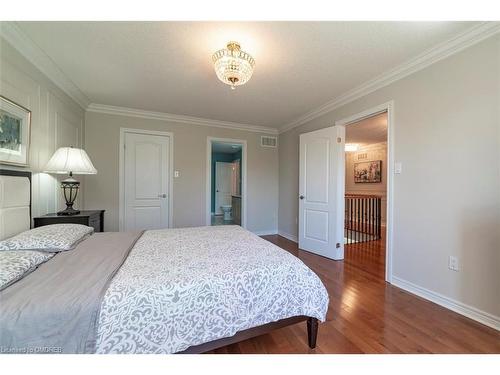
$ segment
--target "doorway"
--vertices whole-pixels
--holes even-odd
[[[389,102],[336,122],[335,126],[301,134],[299,142],[299,228],[298,239],[300,248],[334,260],[344,260],[346,247],[351,250],[373,240],[379,240],[378,249],[382,262],[379,272],[388,282],[392,281],[393,174],[393,102]],[[385,163],[379,162],[381,158],[370,160],[375,156],[366,152],[360,153],[360,160],[365,162],[352,168],[352,176],[346,174],[346,128],[351,132],[362,128],[357,123],[373,121],[379,115],[378,119],[384,122],[384,127],[378,131],[385,142]],[[346,197],[346,178],[355,177],[359,183],[371,184],[385,176],[385,199],[379,195],[371,194],[367,191],[360,192],[365,195],[358,198],[359,192],[351,192],[354,196]],[[362,143],[360,138],[355,138],[350,134],[351,143]],[[348,149],[355,145],[347,144]],[[350,250],[350,254],[359,254]]]
[[[344,238],[344,255],[346,259],[355,259],[358,265],[365,263],[378,269],[367,269],[367,271],[383,278],[388,282],[392,282],[392,261],[393,196],[394,155],[393,144],[394,129],[393,122],[393,102],[391,101],[336,122],[335,127],[343,129],[345,142],[342,158],[344,165],[344,178],[337,181],[338,186],[342,193],[342,202]]]
[[[120,128],[119,194],[119,231],[127,231],[172,228],[172,180],[173,158],[173,133]]]
[[[366,268],[366,271],[380,278],[384,278],[386,253],[385,246],[387,199],[387,126],[388,122],[387,111],[385,111],[346,125],[345,138],[345,181],[344,228],[345,260],[355,260],[358,266]]]
[[[246,141],[242,140],[218,138],[210,138],[209,136],[207,146],[207,225],[240,225],[244,227],[246,222]]]

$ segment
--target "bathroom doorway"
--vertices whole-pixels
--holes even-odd
[[[209,137],[207,147],[207,218],[206,225],[240,225],[244,227],[246,222],[245,209],[246,175],[246,142],[242,140],[214,138]]]

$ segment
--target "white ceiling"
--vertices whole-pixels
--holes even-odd
[[[117,106],[278,128],[355,87],[409,60],[428,49],[437,45],[478,24],[473,22],[203,22],[20,22],[16,25],[49,56],[66,76],[94,103]],[[211,61],[212,52],[224,47],[228,40],[237,40],[256,60],[255,72],[249,83],[233,91],[216,78]]]
[[[346,126],[346,143],[354,143],[362,146],[375,143],[386,142],[387,140],[387,113],[386,112],[370,117]]]

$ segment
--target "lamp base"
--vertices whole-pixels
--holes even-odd
[[[78,210],[76,210],[71,207],[67,207],[65,210],[57,212],[57,215],[60,216],[70,216],[79,214],[81,212]]]
[[[69,177],[61,182],[61,187],[66,203],[66,209],[58,212],[57,215],[64,216],[69,216],[76,215],[80,213],[80,211],[73,208],[73,205],[78,193],[80,183],[72,178],[72,172],[70,172]]]

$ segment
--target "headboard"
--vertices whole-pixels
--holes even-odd
[[[23,171],[0,169],[0,240],[13,236],[19,233],[30,229],[31,223],[31,172]]]

